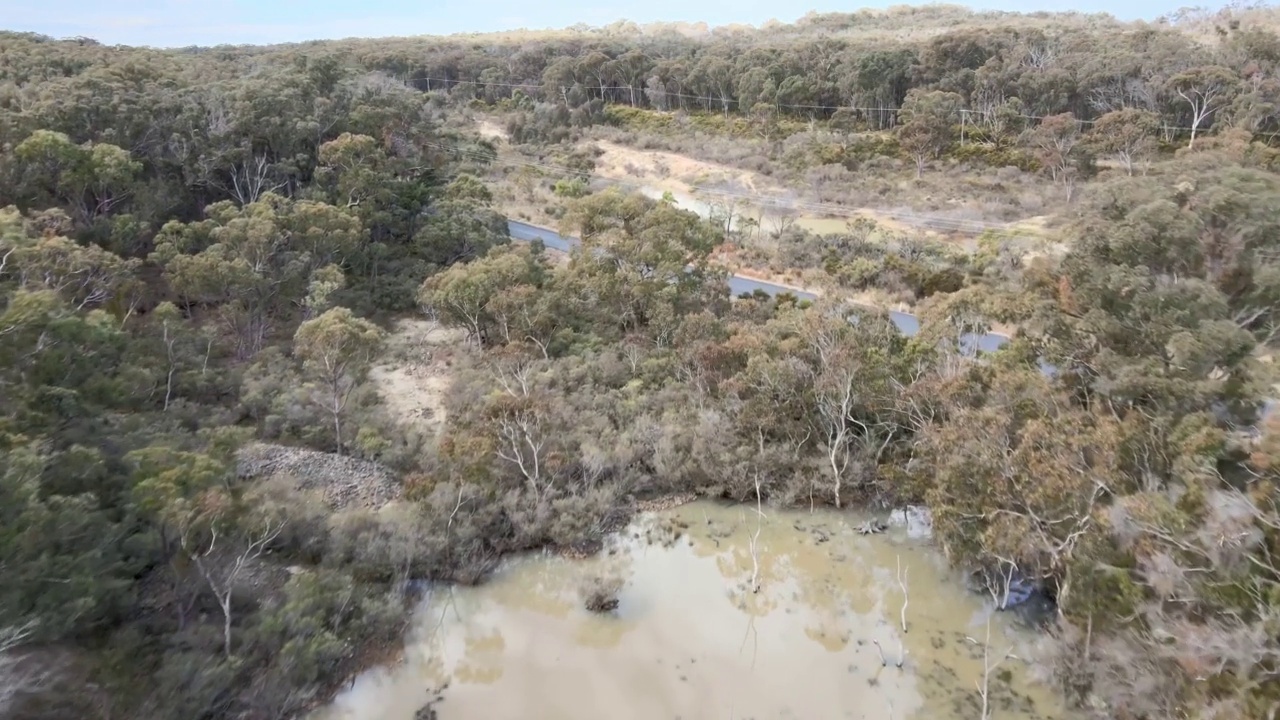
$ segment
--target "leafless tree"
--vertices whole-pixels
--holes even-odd
[[[799,217],[799,212],[793,208],[779,205],[774,205],[774,211],[770,216],[774,228],[773,235],[778,237],[795,225]]]
[[[646,353],[642,341],[638,338],[629,337],[624,342],[622,346],[622,353],[624,358],[627,362],[633,376],[637,374],[639,365],[644,358]]]
[[[1013,576],[1018,571],[1017,564],[1014,560],[998,556],[999,567],[1003,570],[998,574],[998,581],[988,582],[988,591],[992,598],[995,607],[999,610],[1004,610],[1008,608],[1013,584]]]
[[[1192,70],[1173,77],[1169,83],[1175,94],[1188,104],[1191,112],[1191,133],[1188,147],[1193,147],[1199,129],[1203,122],[1230,101],[1236,78],[1227,69],[1219,67],[1209,67]]]
[[[233,130],[231,114],[229,107],[230,100],[222,92],[212,92],[205,99],[203,106],[205,118],[205,130],[210,137],[221,137],[229,134]]]
[[[814,382],[814,399],[820,432],[824,435],[828,466],[831,472],[833,494],[836,507],[842,507],[841,491],[854,459],[855,441],[865,452],[861,454],[871,462],[877,462],[894,436],[879,423],[866,421],[858,417],[858,411],[866,401],[858,380],[863,368],[858,359],[850,354],[852,350],[830,328],[822,327],[813,334],[810,341],[819,359],[819,370]]]
[[[30,639],[36,627],[35,622],[27,622],[22,624],[0,628],[0,717],[6,717],[17,699],[23,696],[39,692],[47,686],[53,677],[52,671],[45,667],[34,666],[20,650]]]
[[[848,419],[852,411],[854,394],[851,381],[837,392],[820,394],[817,400],[817,409],[826,431],[826,450],[828,463],[832,476],[832,486],[836,508],[841,507],[841,493],[844,476],[851,462],[850,442],[852,433]]]
[[[758,593],[760,588],[759,575],[758,542],[762,527],[762,522],[765,518],[762,508],[762,495],[760,473],[760,464],[756,463],[753,475],[756,502],[757,526],[749,541],[749,550],[752,558],[753,568],[750,585],[752,594]],[[760,455],[764,455],[764,447],[763,428],[757,426],[757,451]]]
[[[990,678],[993,672],[1006,660],[1017,657],[1012,652],[1012,647],[1006,649],[1002,656],[992,664],[990,653],[991,621],[989,616],[986,626],[986,635],[985,640],[982,644],[983,650],[983,675],[980,681],[975,681],[981,700],[981,711],[980,720],[989,720],[991,716],[990,689]],[[970,642],[976,642],[971,637]]]
[[[162,321],[162,339],[166,352],[166,359],[168,366],[166,376],[166,389],[163,410],[167,412],[171,402],[173,386],[173,379],[177,369],[177,364],[174,351],[177,336],[171,329],[169,320],[167,318]]]
[[[719,199],[709,203],[710,219],[722,225],[724,234],[727,235],[733,231],[734,225],[740,216],[739,206],[740,200],[726,195]]]
[[[655,75],[647,79],[644,94],[652,105],[659,110],[667,110],[667,92],[665,84],[660,77]]]
[[[903,593],[903,602],[900,613],[902,630],[904,634],[908,631],[906,613],[909,601],[906,581],[907,573],[902,566],[900,556],[897,557],[897,578]]]
[[[227,658],[231,658],[232,650],[233,594],[238,580],[250,562],[263,554],[267,548],[280,534],[284,527],[283,521],[277,522],[269,521],[259,530],[247,536],[243,547],[231,550],[230,554],[219,552],[219,534],[217,522],[210,526],[210,537],[207,543],[197,542],[187,534],[182,535],[182,547],[208,585],[222,610],[224,622],[224,653]]]
[[[498,457],[515,465],[535,495],[538,499],[550,485],[549,479],[544,481],[544,462],[547,440],[542,430],[540,417],[536,411],[529,409],[521,409],[503,415],[498,420],[498,430],[501,443],[496,451]]]
[[[258,154],[235,164],[229,173],[230,184],[229,191],[242,207],[256,202],[265,194],[286,187],[286,182],[275,182],[271,176],[271,164],[265,154]]]
[[[496,421],[499,443],[495,452],[498,457],[516,467],[536,497],[540,498],[550,486],[552,480],[545,476],[545,461],[547,452],[548,438],[543,430],[543,419],[541,413],[529,404],[533,393],[533,364],[524,358],[516,358],[513,362],[498,363],[493,366],[494,378],[503,391],[513,402],[511,407],[503,411]]]
[[[1051,67],[1057,58],[1057,50],[1050,42],[1035,42],[1028,45],[1023,56],[1022,64],[1027,67],[1038,69],[1045,69]]]
[[[999,130],[996,126],[998,122],[997,111],[1006,101],[1006,88],[1002,85],[994,83],[990,84],[984,84],[976,90],[972,101],[973,108],[961,111],[962,122],[984,125],[993,130]]]
[[[1090,90],[1088,100],[1090,107],[1100,114],[1130,108],[1152,110],[1156,108],[1155,97],[1148,83],[1138,78],[1116,77]]]

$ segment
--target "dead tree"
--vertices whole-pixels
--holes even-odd
[[[1012,648],[1007,648],[1003,655],[993,664],[990,660],[990,649],[991,621],[989,616],[986,627],[986,636],[983,646],[983,675],[980,681],[975,681],[981,699],[981,711],[980,720],[988,720],[991,716],[990,689],[990,676],[1005,660],[1017,657],[1012,654]],[[972,642],[976,642],[972,638],[968,638]]]
[[[27,657],[20,653],[19,649],[29,641],[36,627],[34,621],[19,625],[0,628],[0,717],[6,717],[17,699],[22,696],[38,692],[45,688],[53,674],[46,668],[36,666],[29,662]]]
[[[502,442],[495,451],[498,457],[516,466],[536,498],[540,499],[544,491],[549,488],[550,483],[543,480],[543,457],[545,453],[546,440],[541,429],[541,423],[537,413],[531,410],[520,410],[498,419],[499,436]]]
[[[876,648],[878,652],[883,667],[887,666],[887,660],[884,654],[883,648],[878,640],[874,639],[871,641]]]
[[[906,617],[906,613],[909,601],[908,592],[906,583],[907,573],[903,568],[901,564],[900,556],[897,557],[897,578],[903,593],[903,602],[900,614],[902,633],[907,633],[908,629]]]
[[[269,545],[283,531],[283,522],[275,523],[267,522],[260,531],[247,537],[247,542],[243,549],[235,553],[230,563],[216,563],[215,554],[218,549],[219,531],[216,523],[210,527],[210,538],[206,547],[192,543],[190,538],[184,535],[182,542],[184,550],[208,585],[222,610],[224,622],[224,655],[230,659],[232,652],[232,623],[233,619],[232,600],[236,583],[250,561],[260,557]]]
[[[230,180],[229,191],[242,207],[256,202],[267,193],[282,189],[286,186],[287,182],[274,182],[271,177],[272,167],[266,155],[254,155],[249,159],[235,164],[229,174]]]
[[[759,470],[757,465],[754,475],[754,486],[757,504],[756,512],[757,516],[757,526],[754,534],[750,537],[749,548],[753,564],[753,569],[751,581],[751,593],[758,593],[760,589],[759,578],[758,542],[761,531],[761,525],[765,516],[762,510],[762,496]],[[760,452],[763,453],[763,439],[762,430],[758,429],[758,437]]]

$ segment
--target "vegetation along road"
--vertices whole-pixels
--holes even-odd
[[[541,240],[545,246],[560,251],[567,252],[580,242],[575,238],[566,238],[553,230],[514,220],[508,220],[509,230],[512,238],[519,241]],[[811,293],[762,280],[739,275],[732,275],[729,280],[730,293],[735,296],[754,293],[758,290],[773,296],[783,293],[789,293],[801,300],[815,300],[816,296]],[[919,331],[920,325],[918,318],[913,314],[892,310],[888,312],[893,322],[904,335],[913,336]],[[983,352],[992,352],[1010,340],[1007,336],[996,333],[987,333],[981,337],[980,348]]]

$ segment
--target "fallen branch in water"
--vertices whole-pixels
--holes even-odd
[[[903,603],[901,609],[901,622],[902,632],[905,634],[908,630],[906,617],[906,613],[909,601],[906,580],[906,573],[903,569],[901,563],[900,556],[897,557],[897,578],[904,596]]]
[[[757,552],[757,545],[761,529],[761,523],[765,516],[762,511],[762,496],[759,471],[757,466],[754,476],[754,484],[757,503],[757,527],[754,534],[750,539],[749,548],[753,564],[753,571],[751,581],[751,591],[754,595],[760,591],[759,577],[759,564]],[[763,453],[764,446],[762,430],[758,429],[758,440],[760,452]]]
[[[989,681],[991,673],[1004,661],[1012,657],[1012,647],[1006,650],[1005,654],[992,665],[989,660],[989,652],[991,629],[991,620],[988,616],[986,631],[986,640],[983,644],[983,656],[984,672],[981,682],[978,686],[981,700],[981,711],[980,720],[988,720],[991,716],[990,710]]]

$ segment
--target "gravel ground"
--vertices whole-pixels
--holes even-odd
[[[242,448],[238,455],[238,475],[245,479],[262,479],[282,475],[296,478],[298,490],[320,490],[327,504],[334,509],[343,509],[351,507],[380,507],[401,497],[402,486],[395,474],[387,468],[376,463],[334,454],[264,443],[253,443]]]

